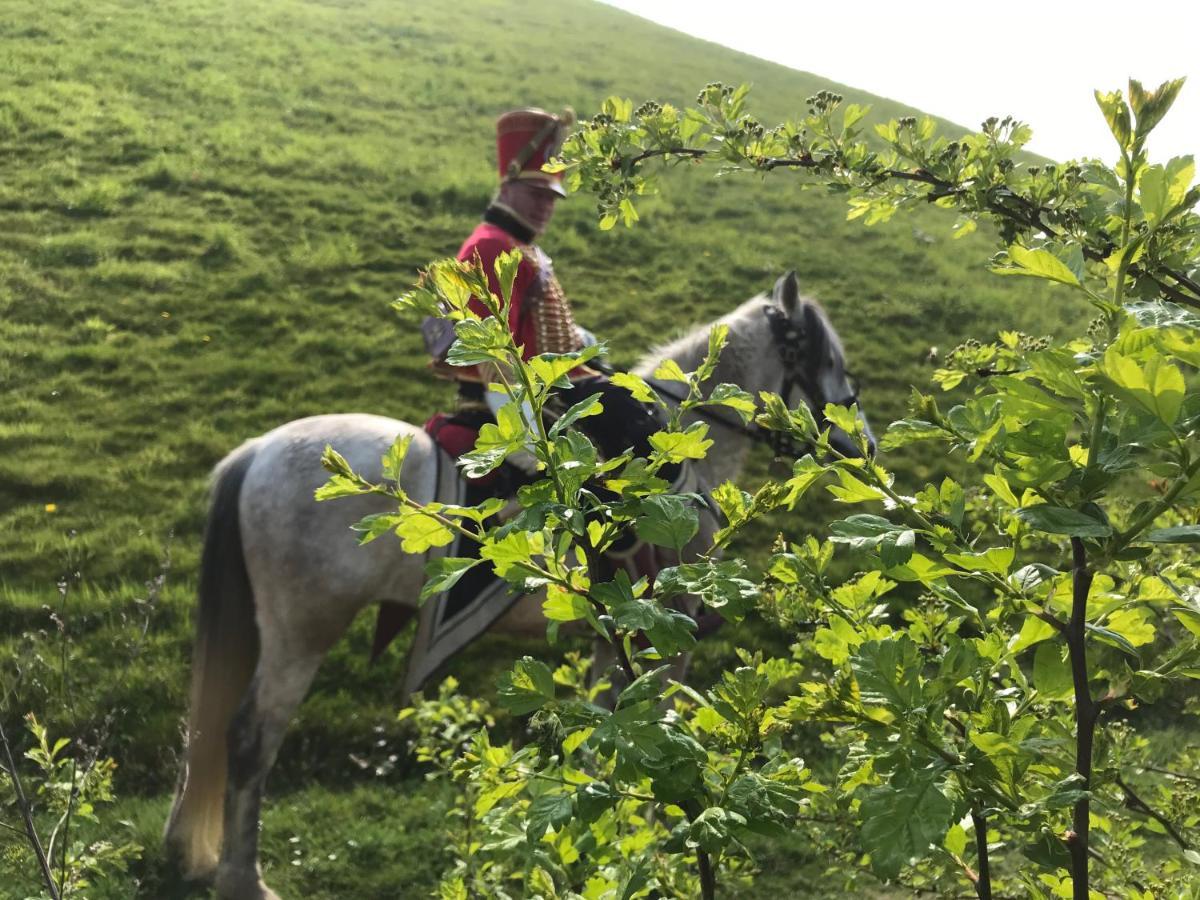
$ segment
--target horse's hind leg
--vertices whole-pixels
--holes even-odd
[[[262,883],[258,863],[258,833],[263,787],[293,714],[305,696],[327,648],[323,645],[319,651],[291,658],[280,643],[264,641],[259,663],[249,689],[230,726],[228,776],[225,810],[224,843],[216,879],[216,895],[219,900],[278,900],[278,896]]]

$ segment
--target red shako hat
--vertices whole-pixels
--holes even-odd
[[[538,108],[523,108],[504,113],[496,122],[498,167],[501,181],[518,180],[529,182],[552,191],[561,196],[567,195],[562,184],[562,173],[549,173],[542,171],[542,166],[558,153],[570,127],[574,120],[574,113],[569,107],[557,116]]]

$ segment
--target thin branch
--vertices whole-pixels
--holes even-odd
[[[618,157],[611,162],[611,167],[614,171],[627,165],[635,165],[647,159],[656,157],[677,156],[695,158],[701,158],[708,155],[710,151],[698,149],[679,147],[674,147],[645,151],[628,159]]]
[[[32,815],[32,810],[24,791],[12,753],[11,747],[4,731],[2,722],[0,722],[0,742],[3,746],[7,760],[8,772],[15,791],[19,810],[25,825],[26,835],[37,859],[48,891],[53,900],[60,900],[60,895],[46,856],[41,844]]]
[[[1145,770],[1170,776],[1180,780],[1187,781],[1200,784],[1200,777],[1177,772],[1172,770],[1151,766],[1143,766]]]
[[[1067,631],[1067,625],[1045,609],[1033,610],[1034,615],[1051,626],[1062,635]]]
[[[1074,691],[1076,738],[1076,771],[1082,782],[1082,788],[1086,793],[1091,787],[1093,743],[1099,708],[1090,694],[1086,654],[1086,609],[1093,578],[1082,538],[1071,537],[1073,591],[1071,615],[1065,638],[1068,646]],[[1074,900],[1089,900],[1089,854],[1090,794],[1086,794],[1074,806],[1072,829],[1066,841],[1072,860],[1071,870]]]
[[[716,876],[710,859],[707,852],[701,848],[697,846],[696,854],[701,886],[701,895],[704,900],[715,900],[716,894]],[[689,822],[694,822],[698,816],[698,805],[693,798],[682,805]]]
[[[1163,272],[1200,297],[1200,286],[1197,282],[1185,275],[1172,269],[1164,267]]]
[[[983,813],[973,809],[971,815],[975,833],[978,859],[978,876],[975,882],[976,889],[979,900],[992,900],[992,892],[986,818]]]
[[[1121,776],[1117,775],[1116,782],[1125,794],[1126,802],[1129,808],[1139,811],[1147,815],[1159,823],[1177,843],[1181,849],[1188,850],[1190,846],[1178,831],[1171,821],[1148,805]]]

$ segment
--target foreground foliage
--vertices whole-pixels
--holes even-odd
[[[399,500],[398,512],[363,523],[366,540],[394,530],[411,552],[448,543],[457,532],[481,542],[481,557],[518,590],[545,589],[551,640],[564,623],[585,622],[617,652],[615,708],[601,707],[579,661],[554,670],[527,656],[501,681],[499,701],[515,714],[530,714],[531,741],[519,748],[491,743],[483,712],[446,692],[423,706],[423,754],[465,784],[458,866],[442,885],[444,897],[520,894],[550,897],[716,896],[717,885],[747,873],[746,838],[756,830],[790,831],[806,818],[826,822],[829,853],[847,856],[839,831],[853,835],[855,858],[880,879],[951,894],[965,880],[978,896],[1154,896],[1200,890],[1191,810],[1165,798],[1178,795],[1193,759],[1152,778],[1137,727],[1140,706],[1183,703],[1200,671],[1200,594],[1192,546],[1200,542],[1200,399],[1193,372],[1200,364],[1199,218],[1190,157],[1151,166],[1144,145],[1183,83],[1170,81],[1152,92],[1131,81],[1129,103],[1117,92],[1096,96],[1120,149],[1118,165],[1024,166],[1016,160],[1029,129],[1008,119],[955,142],[936,137],[933,122],[902,119],[877,127],[881,151],[854,128],[866,111],[826,92],[813,97],[805,120],[767,129],[744,112],[746,90],[709,85],[691,110],[611,99],[564,149],[570,183],[597,194],[603,227],[638,221],[632,198],[654,187],[644,167],[653,161],[718,159],[734,170],[794,169],[849,198],[850,216],[880,222],[901,209],[930,201],[959,211],[961,233],[982,216],[996,220],[1003,244],[992,271],[1056,282],[1095,311],[1088,333],[1038,341],[1013,331],[957,348],[934,377],[944,389],[969,384],[970,398],[943,411],[935,397],[914,391],[911,414],[888,428],[884,451],[923,442],[966,457],[968,477],[904,488],[880,460],[839,455],[808,409],[709,383],[725,334],[714,328],[707,361],[692,374],[661,368],[655,377],[683,382],[687,395],[645,459],[599,460],[587,439],[566,426],[596,410],[593,398],[547,427],[541,412],[549,394],[596,349],[524,362],[504,327],[515,258],[496,262],[502,297],[490,294],[483,271],[455,261],[436,262],[399,306],[455,321],[453,365],[499,364],[509,402],[463,465],[482,474],[531,445],[545,478],[520,492],[521,513],[500,525],[495,502],[468,509],[415,503],[394,485],[406,446],[385,457],[385,484],[363,482],[331,448],[324,461],[334,475],[318,499],[375,490]],[[707,425],[685,413],[713,403],[813,447],[785,480],[768,482],[753,496],[728,483],[711,492],[727,523],[691,562],[661,571],[653,585],[602,576],[597,557],[621,530],[680,552],[701,530],[696,497],[668,497],[656,470],[705,453]],[[660,661],[692,646],[694,624],[668,602],[687,593],[735,622],[755,606],[782,626],[815,631],[781,661],[746,656],[705,692],[663,682]],[[830,523],[828,541],[780,542],[763,573],[715,554],[728,535],[772,509],[791,508],[819,481],[840,503],[873,507]],[[823,782],[788,751],[790,730],[815,728],[841,757],[841,770]],[[431,563],[428,593],[447,588],[476,560]],[[868,448],[856,410],[828,406],[824,417]],[[858,574],[838,584],[830,567],[837,546],[845,547]],[[443,722],[480,726],[472,735],[439,732]],[[654,403],[644,382],[625,376],[623,386]],[[466,304],[479,296],[492,314],[480,320]],[[597,480],[618,496],[608,503],[588,487]]]

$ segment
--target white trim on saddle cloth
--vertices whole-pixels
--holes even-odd
[[[408,654],[401,702],[406,702],[411,693],[417,691],[442,664],[475,640],[511,608],[520,597],[504,580],[495,577],[461,609],[451,612],[449,608],[451,597],[449,592],[442,592],[430,598],[421,606],[416,633]],[[452,459],[439,446],[436,494],[439,502],[461,505],[465,501],[466,485]],[[425,560],[466,555],[458,546],[466,538],[460,537],[449,545],[429,550]]]

